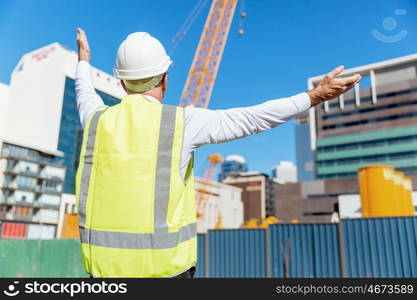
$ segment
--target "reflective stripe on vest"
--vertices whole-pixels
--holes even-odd
[[[81,243],[87,243],[91,245],[100,246],[111,248],[132,249],[163,249],[174,248],[179,243],[187,241],[197,235],[196,226],[196,222],[183,227],[177,232],[171,232],[147,234],[141,233],[128,233],[104,231],[82,228],[80,228]]]
[[[82,171],[80,191],[78,206],[78,221],[81,228],[85,226],[86,209],[87,209],[86,205],[88,193],[88,189],[90,181],[90,177],[93,160],[94,146],[98,121],[100,117],[105,111],[105,109],[95,111],[90,122],[88,130],[88,134],[85,153],[84,156],[84,166]]]
[[[163,105],[162,110],[158,147],[156,171],[155,198],[154,196],[154,223],[155,233],[134,233],[107,231],[85,228],[86,220],[87,203],[96,137],[99,120],[105,110],[99,110],[93,113],[88,130],[85,153],[84,154],[84,165],[82,171],[78,203],[78,208],[80,233],[81,243],[111,248],[130,249],[166,249],[176,247],[179,243],[187,241],[197,236],[196,222],[181,227],[177,232],[168,232],[167,217],[169,198],[171,175],[171,166],[176,117],[176,106]]]
[[[176,116],[176,106],[171,106],[163,105],[162,112],[158,145],[155,192],[154,211],[154,227],[156,232],[160,233],[168,232],[168,227],[166,221],[169,201],[170,181],[171,173],[172,149],[174,137]]]

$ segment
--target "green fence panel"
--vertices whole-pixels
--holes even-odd
[[[44,240],[10,240],[4,239],[0,241],[0,277],[9,277],[13,278],[18,277],[28,278],[33,277],[89,277],[85,271],[82,262],[80,244],[78,240],[68,239]]]
[[[0,240],[0,277],[39,277],[39,257],[41,241],[39,240]]]
[[[46,240],[42,241],[40,254],[40,277],[53,277],[57,278],[66,277],[90,277],[85,271],[82,261],[81,250],[80,244],[78,240],[68,239],[63,239],[61,240]]]

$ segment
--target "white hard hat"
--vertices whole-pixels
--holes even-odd
[[[116,60],[116,64],[114,68],[114,74],[118,79],[135,80],[153,77],[160,75],[166,72],[172,63],[163,46],[156,38],[145,32],[136,32],[129,35],[121,44],[118,50]]]

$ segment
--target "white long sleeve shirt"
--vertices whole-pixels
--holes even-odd
[[[309,109],[311,105],[310,97],[305,93],[301,93],[291,97],[268,101],[254,106],[221,110],[214,110],[198,108],[191,105],[186,107],[184,112],[185,122],[183,147],[181,156],[180,169],[182,177],[184,178],[190,160],[195,149],[203,145],[220,143],[230,141],[244,137],[270,129],[284,123],[296,115]],[[98,108],[105,105],[99,95],[95,91],[92,82],[91,66],[88,62],[80,61],[77,68],[75,84],[77,107],[79,112],[81,124],[83,128],[89,115]],[[150,96],[143,96],[148,100],[156,103],[160,103],[158,100]]]

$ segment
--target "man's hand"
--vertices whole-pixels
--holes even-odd
[[[88,42],[87,37],[85,33],[81,28],[77,28],[77,40],[78,54],[78,58],[80,62],[81,60],[89,62],[90,60],[90,48]]]
[[[358,74],[349,77],[343,78],[335,78],[344,70],[344,66],[340,66],[335,69],[323,77],[323,78],[317,87],[307,92],[310,98],[312,106],[316,105],[323,102],[336,98],[347,91],[353,87],[361,80],[361,76]]]

